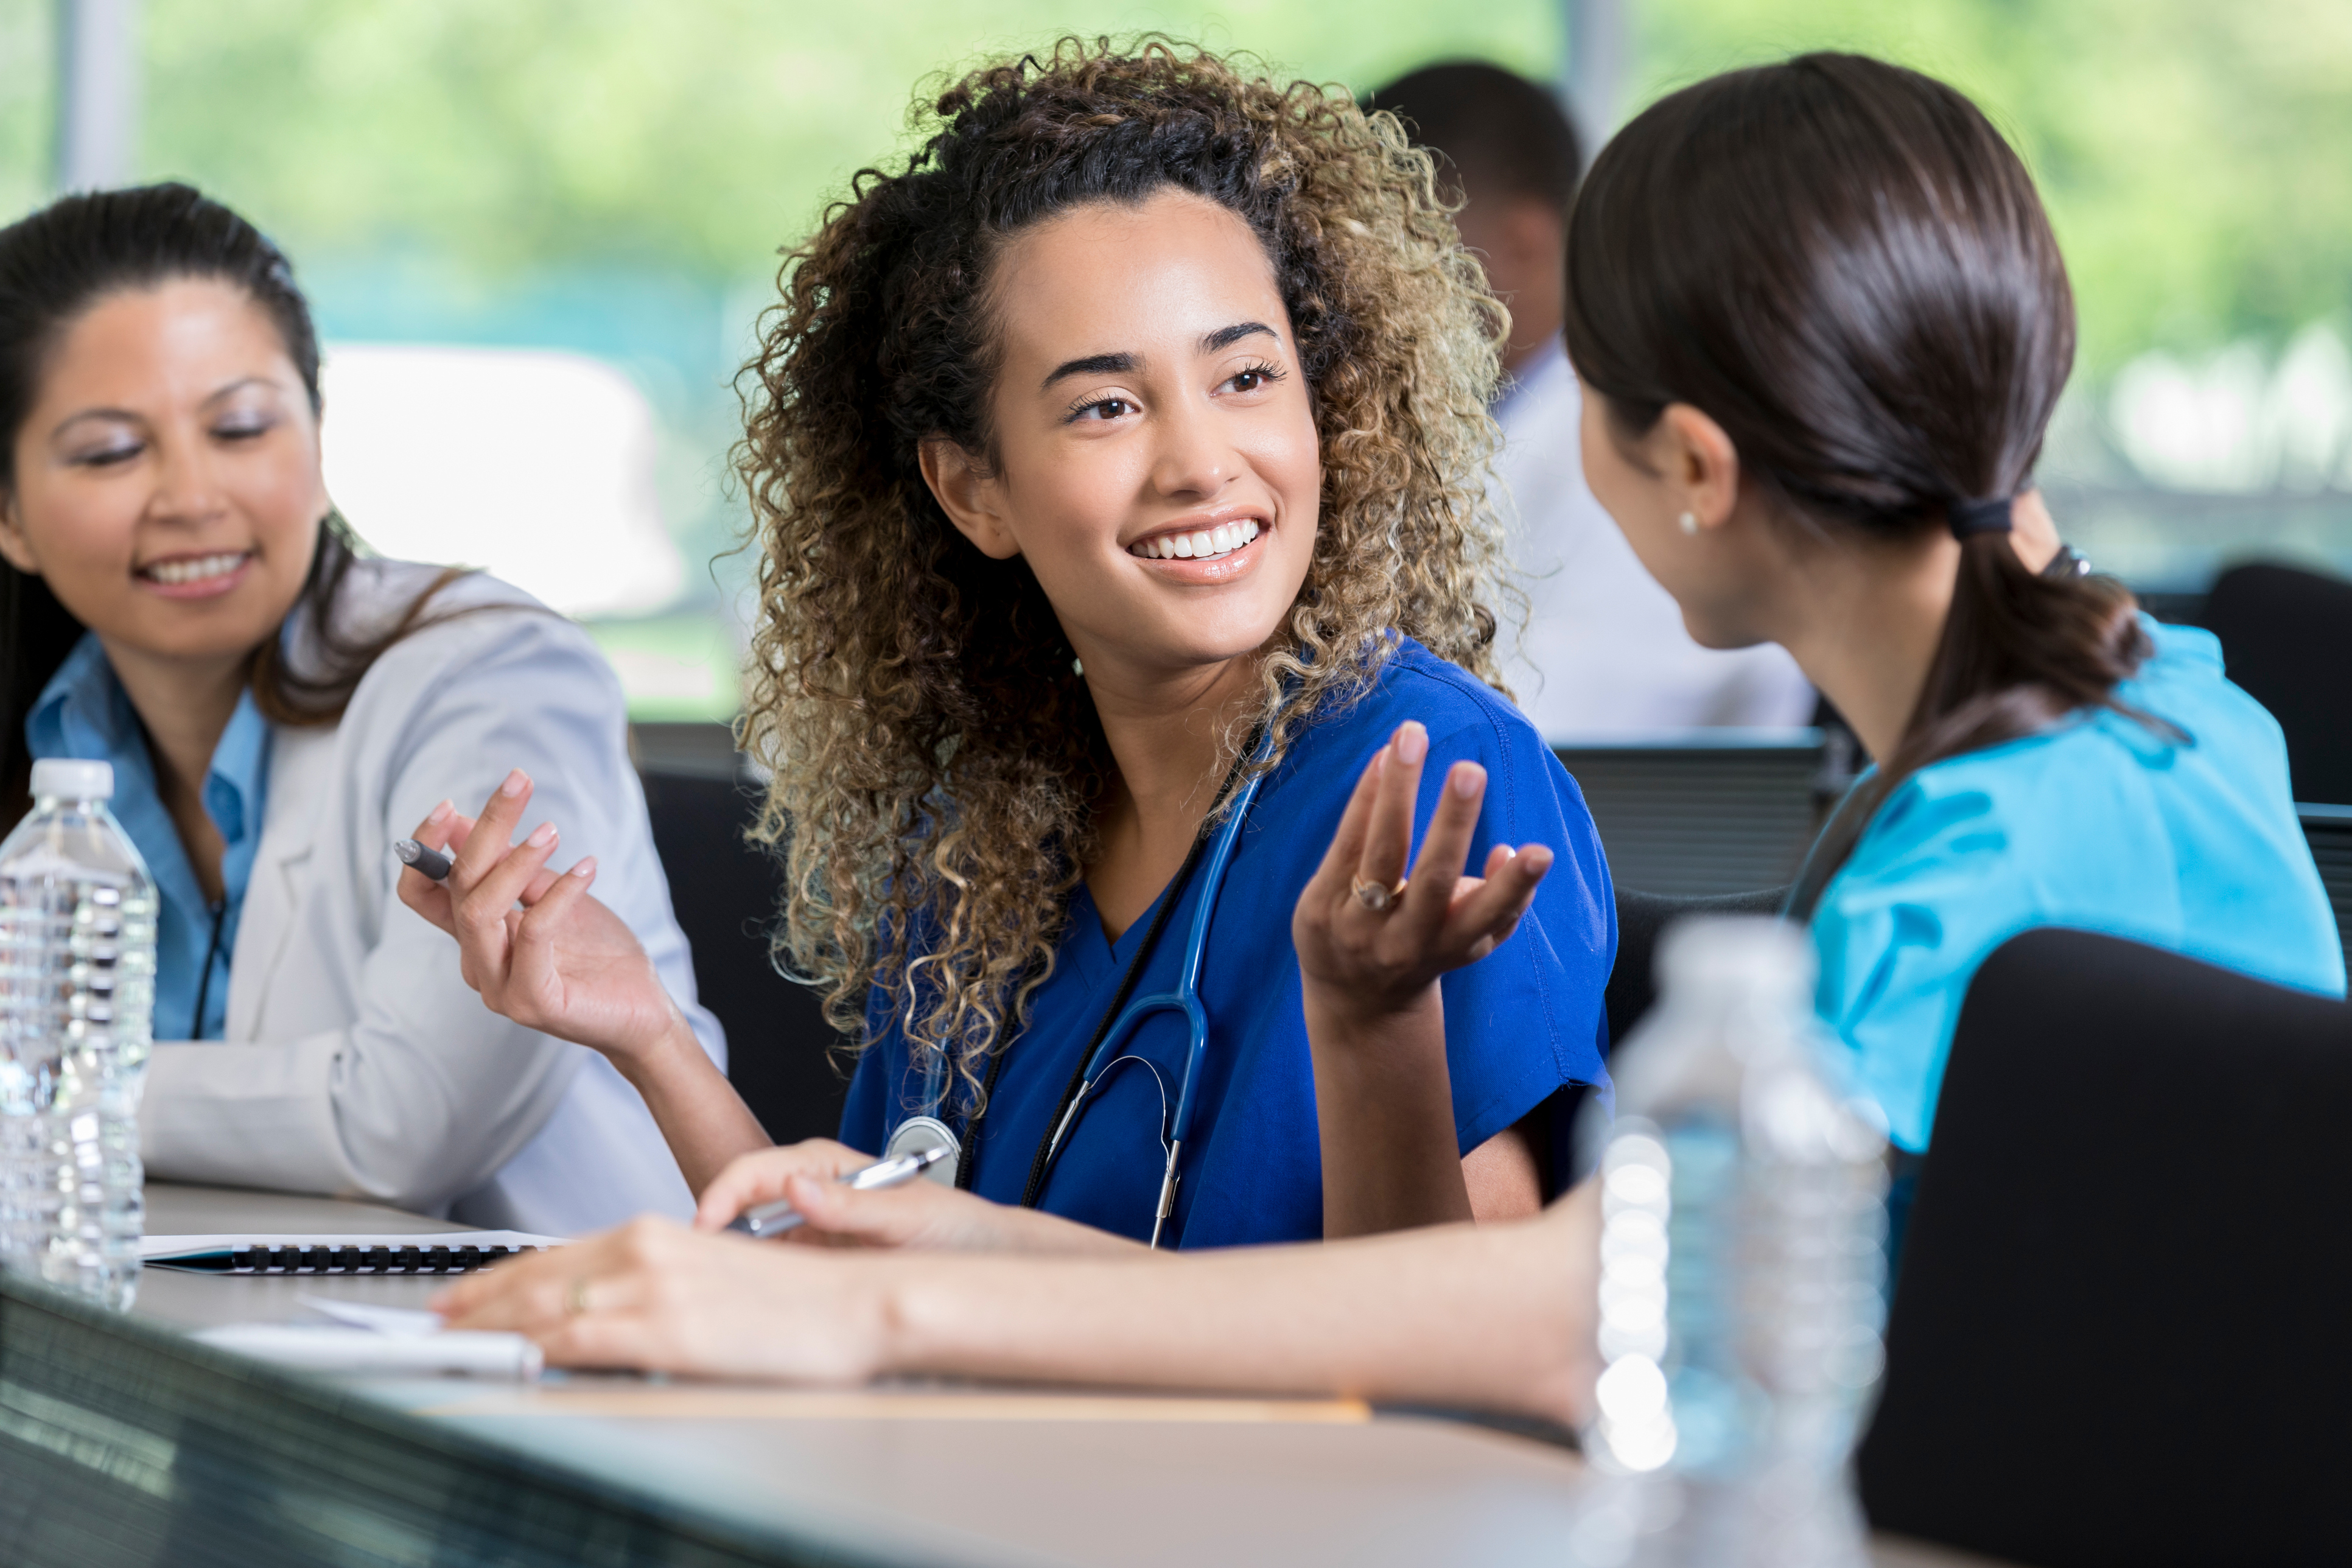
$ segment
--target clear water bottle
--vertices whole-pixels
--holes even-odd
[[[45,759],[32,767],[33,811],[0,846],[0,1265],[91,1295],[119,1310],[130,1306],[137,1286],[144,1211],[137,1116],[152,1037],[157,902],[153,882],[135,847],[107,808],[114,783],[110,763]]]
[[[1587,1564],[1704,1564],[1711,1568],[1862,1568],[1868,1559],[1848,1465],[1867,1395],[1882,1366],[1885,1175],[1884,1116],[1853,1089],[1811,1009],[1814,957],[1800,929],[1769,920],[1699,919],[1675,927],[1660,944],[1661,1005],[1612,1058],[1617,1117],[1596,1132],[1603,1221],[1597,1323],[1601,1372],[1586,1449],[1601,1477],[1580,1520],[1576,1556]]]

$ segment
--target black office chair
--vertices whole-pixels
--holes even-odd
[[[1660,937],[1673,921],[1695,915],[1771,915],[1779,912],[1789,890],[1787,887],[1709,897],[1679,897],[1654,894],[1620,887],[1614,890],[1620,936],[1616,957],[1605,991],[1604,1002],[1612,1046],[1621,1043],[1656,1001],[1655,951]]]
[[[2352,581],[2280,565],[2255,563],[2234,568],[2219,577],[2206,603],[2202,623],[2222,641],[2229,677],[2263,704],[2279,721],[2285,734],[2295,799],[2305,802],[2352,805]]]
[[[2352,1545],[2352,1166],[2339,1142],[2352,1097],[2352,1007],[2111,937],[2043,929],[2008,942],[1979,971],[1958,1022],[1893,1299],[1880,1404],[1857,1460],[1863,1497],[1874,1526],[2042,1568],[2099,1564],[2232,1568],[2343,1562]]]
[[[730,1079],[772,1138],[782,1143],[837,1134],[847,1079],[831,1052],[840,1038],[825,1023],[814,992],[782,978],[770,963],[767,935],[780,910],[781,868],[775,858],[743,837],[757,807],[754,795],[730,778],[646,771],[643,778],[656,847],[664,863],[676,915],[692,947],[698,998],[723,1024],[730,1042]]]

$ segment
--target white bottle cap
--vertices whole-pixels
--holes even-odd
[[[1728,985],[1788,999],[1809,998],[1817,973],[1815,952],[1801,926],[1772,918],[1712,916],[1686,919],[1673,925],[1659,941],[1656,963],[1661,987],[1666,993],[1712,991]]]
[[[31,769],[30,792],[36,799],[52,797],[80,800],[110,800],[114,793],[114,776],[110,762],[62,759],[36,760]]]

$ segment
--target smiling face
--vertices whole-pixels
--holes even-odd
[[[20,570],[42,576],[62,605],[102,640],[119,666],[126,656],[175,661],[240,660],[277,631],[310,571],[320,520],[329,509],[320,468],[318,427],[304,384],[268,314],[238,288],[215,279],[177,279],[103,298],[74,321],[46,358],[36,400],[13,445],[14,479],[0,505],[0,553]]]
[[[1149,680],[1223,667],[1262,647],[1293,605],[1312,558],[1322,477],[1317,426],[1287,315],[1263,247],[1240,217],[1201,197],[1168,190],[1134,205],[1092,205],[1049,219],[1011,241],[997,262],[992,300],[999,366],[991,405],[995,452],[987,468],[944,441],[925,447],[924,473],[951,520],[987,554],[1027,561],[1094,683],[1125,675]]]

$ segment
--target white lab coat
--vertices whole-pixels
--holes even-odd
[[[225,1040],[157,1043],[140,1119],[147,1172],[158,1178],[370,1198],[485,1227],[575,1235],[648,1211],[690,1215],[691,1195],[639,1095],[597,1054],[522,1028],[490,1012],[462,979],[455,942],[398,901],[391,847],[445,797],[473,813],[517,765],[537,784],[522,830],[551,819],[563,834],[556,866],[593,853],[599,867],[595,893],[634,929],[713,1059],[724,1069],[726,1045],[718,1022],[697,1005],[688,947],[675,920],[627,745],[624,694],[586,634],[505,584],[476,574],[444,589],[429,616],[475,605],[496,606],[428,626],[389,648],[362,679],[341,721],[330,729],[273,727],[264,823],[233,952]],[[433,578],[434,567],[362,561],[344,588],[352,618],[398,610]]]
[[[1650,576],[1584,482],[1580,448],[1580,392],[1570,363],[1556,343],[1523,374],[1496,412],[1507,441],[1496,468],[1511,552],[1532,612],[1516,647],[1510,626],[1503,630],[1505,677],[1522,710],[1549,741],[1621,740],[1700,726],[1784,727],[1810,723],[1816,698],[1809,682],[1783,649],[1771,645],[1730,651],[1706,649],[1691,639],[1673,598]]]

